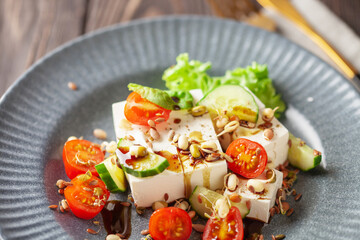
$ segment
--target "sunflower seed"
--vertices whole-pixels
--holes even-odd
[[[150,119],[151,120],[147,120],[149,121],[147,122],[150,127],[152,128],[156,128],[156,125],[154,121]]]
[[[150,128],[149,132],[151,137],[155,140],[159,140],[160,139],[160,135],[156,129],[154,128]]]
[[[169,142],[173,141],[175,135],[175,131],[174,130],[170,130],[168,134],[168,141],[171,141]]]
[[[296,195],[295,199],[294,197],[295,201],[301,200],[299,199],[303,196],[302,195],[300,192],[298,195]]]
[[[93,134],[96,138],[101,139],[103,140],[107,138],[107,134],[104,130],[97,128],[98,129],[94,129]]]
[[[107,234],[106,240],[120,240],[122,239],[118,236],[114,234],[109,234],[108,236]]]
[[[143,235],[145,235],[149,234],[149,230],[147,229],[145,229],[141,231],[142,236]]]
[[[86,231],[91,234],[95,235],[99,233],[98,232],[90,228],[89,227]]]
[[[68,82],[68,88],[74,91],[77,90],[77,85],[73,82]]]
[[[191,219],[195,217],[196,214],[195,211],[191,210],[193,211],[189,211],[188,214],[189,215]]]
[[[160,123],[165,121],[165,118],[158,118],[154,121],[157,123]]]

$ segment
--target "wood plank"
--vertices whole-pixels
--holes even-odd
[[[106,1],[98,0],[89,0],[88,11],[85,32],[89,32],[102,27],[122,22],[126,22],[135,19],[173,14],[204,14],[209,15],[213,13],[205,0],[129,0],[110,0]]]
[[[8,87],[31,65],[38,59],[51,50],[60,45],[82,34],[83,22],[85,11],[86,0],[63,0],[59,1],[55,0],[0,0],[0,47],[2,56],[0,59],[0,71],[1,75],[0,84],[0,97]]]
[[[360,5],[360,1],[358,0],[327,0],[320,0],[324,3],[339,17],[351,28],[360,36],[360,24],[359,17]]]

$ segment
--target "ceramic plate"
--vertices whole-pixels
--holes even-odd
[[[255,61],[268,64],[271,76],[277,89],[283,96],[289,107],[286,117],[282,120],[291,131],[302,137],[310,144],[324,152],[327,165],[310,172],[300,174],[295,189],[303,195],[302,200],[292,204],[296,212],[290,217],[276,215],[269,225],[264,226],[263,232],[268,239],[271,234],[285,234],[287,239],[359,239],[360,227],[360,173],[359,157],[360,137],[360,96],[342,76],[328,65],[300,47],[277,35],[233,21],[208,18],[183,16],[137,21],[105,29],[78,39],[58,49],[37,63],[22,76],[0,100],[0,234],[5,239],[104,239],[106,235],[104,229],[96,236],[87,233],[86,228],[91,227],[96,229],[91,222],[78,219],[71,214],[62,214],[48,210],[48,205],[56,203],[61,199],[54,184],[58,178],[66,178],[61,157],[62,146],[68,137],[74,135],[98,142],[92,135],[93,128],[103,128],[108,132],[110,140],[115,138],[112,121],[111,104],[126,99],[128,93],[126,85],[130,82],[163,88],[162,71],[174,63],[178,53],[188,52],[192,59],[212,62],[211,75],[222,75],[226,70],[248,65]],[[131,239],[141,239],[140,231],[147,228],[147,217],[138,217],[133,211]],[[77,91],[68,90],[67,84],[71,80],[79,86]],[[125,200],[127,196],[119,194],[117,198]],[[191,239],[200,239],[199,235],[194,233]]]

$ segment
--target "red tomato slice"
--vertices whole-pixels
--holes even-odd
[[[213,217],[209,219],[205,227],[202,240],[242,240],[244,235],[243,224],[240,211],[237,207],[231,207],[231,208],[228,214],[225,218],[218,219]]]
[[[141,95],[135,92],[133,92],[128,96],[124,111],[125,117],[132,123],[140,125],[148,125],[148,120],[152,120],[154,121],[159,118],[164,118],[166,122],[168,119],[171,111],[163,108],[141,97]]]
[[[228,167],[234,172],[244,177],[249,178],[254,178],[260,175],[265,169],[267,162],[267,154],[263,146],[256,142],[243,138],[238,138],[232,142],[226,150],[226,154],[230,156],[234,160],[232,163],[228,162]]]
[[[73,214],[79,218],[86,219],[91,219],[95,217],[103,208],[105,204],[109,197],[110,193],[107,189],[106,186],[102,180],[94,176],[89,172],[79,175],[71,180],[72,185],[65,188],[64,193],[65,198]]]
[[[179,208],[171,207],[162,208],[154,212],[151,216],[149,224],[149,229],[150,233],[154,240],[186,240],[190,237],[192,230],[192,224],[191,219],[186,211]]]
[[[100,148],[95,144],[89,141],[85,140],[72,140],[66,142],[63,149],[63,160],[65,168],[66,173],[69,178],[72,179],[78,175],[86,173],[89,169],[93,175],[99,176],[94,166],[104,160],[104,155]]]

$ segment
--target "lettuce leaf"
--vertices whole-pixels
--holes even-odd
[[[132,91],[136,92],[141,95],[141,97],[146,99],[151,102],[161,107],[169,110],[173,110],[175,105],[177,105],[170,96],[167,92],[159,89],[153,88],[148,87],[132,83],[131,82],[128,86],[129,90]]]
[[[188,91],[176,91],[168,90],[170,91],[166,91],[175,102],[181,109],[189,109],[193,107],[193,98],[190,92]]]
[[[199,61],[193,60],[189,61],[189,57],[187,53],[184,53],[179,55],[176,59],[177,63],[176,65],[172,66],[165,70],[162,78],[166,83],[166,87],[173,91],[182,90],[200,89],[204,90],[208,90],[207,88],[209,84],[212,80],[210,76],[207,75],[206,71],[211,68],[211,63],[207,62],[208,63],[203,63]]]
[[[268,70],[267,65],[262,65],[255,62],[251,65],[245,68],[237,68],[231,71],[227,71],[224,76],[218,77],[211,77],[205,72],[212,67],[210,62],[204,63],[193,60],[189,61],[188,53],[183,53],[176,58],[177,64],[165,70],[163,75],[163,79],[166,83],[166,85],[169,89],[174,91],[195,89],[199,88],[203,91],[204,95],[213,89],[221,85],[226,84],[240,85],[248,88],[264,103],[266,107],[274,108],[278,106],[279,108],[276,113],[276,117],[280,117],[286,108],[285,102],[282,99],[280,94],[277,94],[271,80],[268,76]]]

